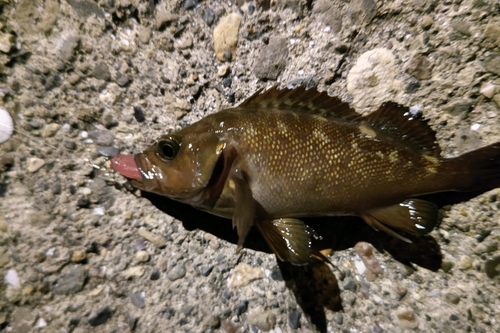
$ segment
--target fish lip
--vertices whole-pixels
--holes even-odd
[[[145,153],[135,154],[134,159],[138,169],[142,177],[141,181],[137,180],[136,182],[142,184],[140,189],[148,192],[152,192],[154,190],[158,187],[158,182],[156,178],[157,175],[154,173],[152,173],[154,166],[148,158]]]

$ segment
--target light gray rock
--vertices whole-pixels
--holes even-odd
[[[268,45],[264,46],[260,52],[254,67],[254,73],[257,78],[264,80],[276,80],[280,74],[285,68],[287,63],[288,51],[287,41],[283,38],[273,36],[270,39]]]
[[[179,264],[176,264],[173,268],[169,269],[166,276],[171,281],[175,281],[184,277],[186,273],[186,271],[183,265]]]
[[[265,332],[269,331],[275,327],[276,323],[276,317],[271,310],[265,310],[262,306],[258,306],[250,311],[247,318],[247,324],[258,327],[261,330]]]
[[[75,265],[66,273],[62,275],[58,278],[54,287],[54,293],[64,295],[71,295],[77,293],[82,290],[85,280],[86,276],[86,272],[84,268],[79,265]]]

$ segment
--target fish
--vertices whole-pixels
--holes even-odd
[[[317,90],[300,87],[292,89],[280,89],[276,86],[266,90],[259,90],[236,107],[221,110],[177,131],[161,136],[148,148],[135,156],[120,154],[111,159],[112,168],[130,180],[133,186],[143,191],[155,193],[190,205],[200,210],[232,220],[238,235],[238,250],[242,247],[250,229],[256,227],[279,259],[299,266],[308,264],[317,254],[311,247],[312,239],[321,237],[301,220],[310,217],[351,215],[360,217],[372,227],[407,242],[411,242],[403,233],[420,236],[431,232],[438,222],[439,209],[433,202],[420,198],[428,194],[454,191],[463,192],[500,187],[500,142],[451,158],[442,156],[435,132],[421,115],[410,112],[409,108],[393,102],[387,102],[368,115],[360,115],[348,103]]]

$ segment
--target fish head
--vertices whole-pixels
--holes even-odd
[[[214,177],[218,178],[220,174],[220,164],[219,160],[226,144],[213,132],[197,133],[186,133],[182,132],[165,135],[156,140],[152,146],[134,157],[138,169],[142,178],[138,187],[145,191],[155,193],[196,206],[200,205],[209,197],[210,183],[214,183]]]

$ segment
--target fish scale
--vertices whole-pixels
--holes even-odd
[[[434,132],[422,117],[412,115],[408,108],[392,103],[384,103],[374,112],[366,116],[359,115],[346,103],[323,92],[301,88],[280,90],[274,87],[265,91],[259,91],[235,108],[219,111],[177,132],[163,135],[150,148],[132,158],[121,155],[111,160],[115,170],[132,179],[132,184],[142,190],[156,193],[191,205],[197,208],[232,220],[239,236],[238,247],[242,247],[250,229],[256,226],[278,258],[299,265],[309,264],[312,256],[322,256],[311,251],[311,240],[315,233],[299,219],[314,216],[359,215],[372,227],[409,242],[399,231],[420,235],[430,232],[437,223],[438,209],[435,204],[417,197],[431,193],[453,191],[473,191],[500,187],[500,142],[451,159],[443,158]]]

